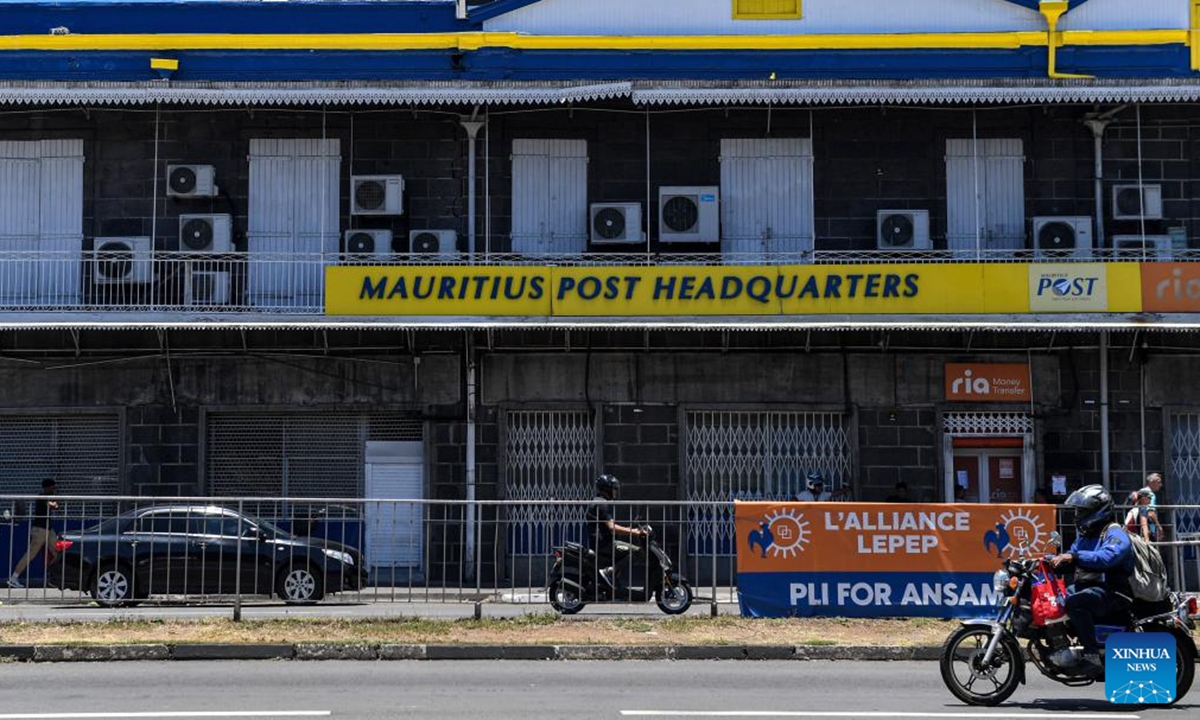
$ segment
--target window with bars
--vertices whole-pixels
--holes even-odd
[[[42,479],[54,479],[59,495],[118,495],[121,491],[121,415],[116,412],[103,413],[55,414],[0,414],[0,475],[5,493],[22,494],[35,494],[40,491]],[[73,515],[84,514],[99,509],[76,506],[64,508],[63,512]]]
[[[586,505],[594,496],[594,481],[596,473],[596,428],[593,416],[586,410],[561,410],[509,410],[504,417],[504,464],[505,498],[509,500],[580,500],[579,506],[520,505],[510,508],[508,547],[510,555],[545,555],[565,538],[580,541]]]
[[[726,503],[733,500],[793,500],[805,489],[807,473],[820,471],[829,487],[834,492],[849,489],[852,466],[850,426],[848,417],[838,412],[687,410],[684,430],[685,478],[687,499],[701,503],[687,511],[692,531],[687,538],[689,555],[733,555],[735,537],[732,507],[709,503]]]
[[[361,413],[331,411],[247,412],[209,412],[206,419],[206,488],[211,495],[227,497],[292,497],[363,498],[366,442],[371,441],[422,441],[424,424],[420,419],[400,414]]]
[[[798,19],[802,18],[802,0],[733,0],[732,17],[737,20],[759,20]]]
[[[1169,458],[1170,464],[1168,480],[1174,486],[1170,488],[1170,504],[1200,506],[1200,413],[1170,413],[1168,425],[1170,433]],[[1195,536],[1200,533],[1200,511],[1193,509],[1181,509],[1173,513],[1174,536],[1166,539],[1177,540],[1179,535]],[[1192,547],[1184,550],[1193,558],[1200,548]],[[1157,502],[1165,504],[1161,496]]]

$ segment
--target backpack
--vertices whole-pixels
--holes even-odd
[[[1144,540],[1140,534],[1127,533],[1132,546],[1134,557],[1134,568],[1129,578],[1131,588],[1136,599],[1151,602],[1158,602],[1164,600],[1168,593],[1166,568],[1158,549]],[[1120,527],[1114,523],[1113,526]]]

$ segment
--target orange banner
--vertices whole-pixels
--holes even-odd
[[[1143,309],[1148,312],[1200,312],[1200,265],[1189,263],[1142,263],[1141,267],[1142,279],[1142,299]]]
[[[945,396],[947,401],[994,402],[1029,402],[1031,397],[1031,374],[1029,365],[1020,363],[945,363]]]
[[[905,504],[867,503],[789,503],[739,502],[736,506],[739,574],[767,572],[993,572],[1000,567],[1000,560],[1015,555],[1022,546],[1040,552],[1055,528],[1054,507],[1045,505]]]

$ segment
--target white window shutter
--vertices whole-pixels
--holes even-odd
[[[813,188],[813,161],[811,140],[806,138],[758,139],[722,139],[721,144],[721,195],[722,239],[725,252],[736,254],[742,261],[753,262],[764,259],[762,254],[807,252],[812,250],[815,234]]]
[[[515,139],[512,145],[512,253],[533,255],[554,254],[583,254],[587,244],[587,140],[563,139]]]

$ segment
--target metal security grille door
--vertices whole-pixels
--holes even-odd
[[[1170,434],[1170,473],[1167,480],[1173,484],[1171,490],[1171,505],[1181,505],[1200,506],[1200,414],[1188,413],[1171,413],[1167,421]],[[1173,517],[1175,535],[1200,533],[1200,510],[1176,510]],[[1191,558],[1198,550],[1193,547],[1186,550]],[[1178,537],[1169,537],[1170,541]]]
[[[848,486],[852,468],[851,436],[847,416],[836,412],[734,411],[688,410],[686,414],[684,461],[687,500],[724,503],[733,500],[793,500],[806,486],[806,474],[819,470],[834,491]],[[730,511],[723,511],[713,518],[710,508],[700,508],[690,513],[696,531],[689,536],[689,551],[693,553],[731,555],[735,550],[733,519]]]
[[[512,158],[512,252],[533,255],[556,254],[582,254],[587,247],[587,140],[518,139],[513,141]]]
[[[250,304],[258,306],[286,306],[299,310],[323,307],[323,264],[336,264],[338,258],[340,142],[336,139],[251,139],[250,144],[250,173],[247,253],[249,257],[248,293]]]
[[[421,504],[398,502],[405,500],[419,500],[424,498],[424,445],[420,442],[367,442],[366,450],[365,498],[381,502],[368,502],[365,507],[365,535],[366,561],[375,582],[396,580],[396,571],[402,570],[409,572],[421,570],[424,545],[424,512]]]
[[[509,410],[504,417],[504,455],[505,499],[511,501],[534,500],[591,500],[594,496],[594,481],[597,470],[597,430],[591,414],[584,410]],[[543,555],[565,537],[580,539],[586,508],[581,506],[510,505],[508,550],[510,555]]]
[[[229,497],[292,497],[363,498],[366,443],[373,441],[422,441],[423,425],[421,420],[397,414],[362,414],[350,412],[209,412],[206,417],[206,486],[210,494]]]
[[[810,139],[791,138],[787,139],[722,139],[721,144],[721,214],[722,236],[727,252],[735,254],[734,261],[756,262],[774,253],[795,253],[812,251],[815,236],[812,144]]]
[[[1006,250],[1023,248],[1025,243],[1024,178],[1023,140],[1019,139],[947,139],[946,161],[947,177],[948,249],[953,250],[975,250],[977,246],[982,250]]]
[[[0,481],[5,493],[37,493],[40,489],[42,479],[53,478],[61,495],[118,495],[121,491],[121,426],[119,413],[68,415],[0,415]],[[84,514],[88,509],[76,506],[65,509],[71,515]]]
[[[83,203],[83,140],[0,141],[0,252],[11,254],[0,266],[0,302],[8,305],[53,306],[78,304],[81,278]]]

